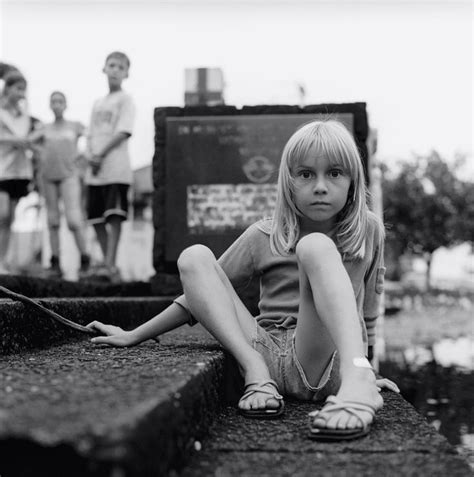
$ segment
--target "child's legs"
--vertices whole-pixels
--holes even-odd
[[[342,366],[346,366],[355,357],[365,356],[364,346],[355,297],[350,279],[343,265],[341,257],[333,241],[323,234],[310,234],[299,241],[296,251],[300,273],[301,298],[295,340],[298,357],[304,369],[309,371],[309,377],[317,380],[320,371],[324,369],[333,351],[337,348]]]
[[[67,224],[69,229],[73,234],[79,251],[82,256],[86,254],[85,226],[81,207],[80,186],[79,180],[77,176],[72,176],[60,182],[59,186],[61,196],[63,200]]]
[[[45,200],[47,215],[47,219],[51,252],[53,256],[59,257],[60,250],[59,231],[60,221],[59,198],[60,194],[59,183],[45,180],[43,182],[43,193]]]
[[[328,362],[330,355],[335,348],[338,352],[340,361],[339,369],[341,381],[341,385],[337,394],[341,399],[365,402],[377,408],[382,406],[383,401],[377,390],[374,373],[371,369],[355,367],[353,358],[366,356],[353,288],[349,277],[343,265],[340,255],[333,241],[323,234],[310,234],[299,241],[296,250],[302,285],[302,301],[295,336],[296,354],[309,380],[317,383]],[[329,427],[356,427],[357,419],[345,412],[335,412],[325,424]],[[367,423],[372,419],[367,414]]]
[[[5,191],[0,190],[0,265],[4,265],[4,264],[8,251],[11,233],[11,226],[13,219],[14,211],[17,201],[11,199],[9,194]]]
[[[206,247],[199,245],[195,245],[183,251],[178,260],[178,266],[186,300],[192,314],[236,359],[243,371],[245,382],[266,380],[270,378],[268,369],[261,355],[252,346],[252,338],[255,331],[255,320],[240,300],[227,277],[217,262],[212,252]],[[263,407],[268,396],[260,395],[258,407]]]

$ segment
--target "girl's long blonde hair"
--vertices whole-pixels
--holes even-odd
[[[352,136],[342,123],[332,120],[326,121],[314,121],[299,128],[290,138],[284,148],[280,165],[277,189],[277,197],[270,235],[270,245],[273,253],[281,255],[287,255],[293,251],[300,236],[300,219],[301,215],[294,202],[295,181],[292,172],[299,163],[304,160],[310,151],[314,151],[327,157],[330,163],[341,164],[350,176],[351,180],[347,201],[344,207],[338,215],[335,233],[336,243],[341,253],[347,257],[362,258],[365,253],[365,240],[368,226],[369,214],[373,216],[383,235],[383,227],[380,221],[368,209],[368,192],[365,182],[363,166],[359,152]]]

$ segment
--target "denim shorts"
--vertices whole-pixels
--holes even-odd
[[[295,344],[295,329],[278,328],[267,330],[256,324],[255,334],[252,340],[252,345],[263,357],[269,369],[270,375],[277,383],[280,393],[287,397],[305,401],[320,401],[332,394],[336,394],[340,386],[339,363],[338,352],[334,352],[319,382],[314,387],[310,384],[296,355]]]

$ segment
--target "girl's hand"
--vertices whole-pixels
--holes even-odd
[[[376,384],[379,391],[383,389],[387,389],[400,394],[400,390],[396,384],[396,383],[386,378],[382,378],[380,379],[376,379]]]
[[[123,347],[127,347],[132,346],[136,344],[133,339],[131,333],[117,326],[113,325],[104,324],[98,321],[94,321],[85,326],[88,328],[97,331],[107,336],[101,336],[92,338],[91,342],[95,344],[105,344],[110,346]]]

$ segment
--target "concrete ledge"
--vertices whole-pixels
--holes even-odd
[[[393,476],[436,476],[441,477],[472,476],[469,465],[442,436],[399,395],[384,391],[385,406],[376,416],[376,420],[369,435],[362,439],[344,443],[318,443],[307,438],[307,413],[315,408],[315,404],[287,402],[286,412],[282,420],[266,421],[247,420],[237,415],[233,407],[225,408],[211,427],[209,436],[203,444],[201,452],[194,452],[194,456],[180,475],[184,477],[196,477],[206,475],[220,475],[228,477],[253,475],[273,477],[313,476]]]
[[[102,282],[76,282],[57,279],[46,279],[37,277],[18,275],[0,275],[0,285],[10,289],[15,292],[23,294],[31,297],[83,297],[106,296],[152,296],[151,284],[147,282],[125,282],[117,284],[109,284]],[[155,280],[156,284],[155,287],[157,291],[154,295],[166,295],[179,294],[174,291],[165,291],[170,288],[165,280],[166,277],[159,276]]]
[[[35,352],[26,352],[1,358],[0,366],[0,475],[5,476],[87,476],[111,475],[124,476],[166,475],[170,469],[182,466],[196,439],[202,440],[222,401],[222,380],[224,355],[209,336],[197,327],[169,334],[160,345],[150,341],[134,348],[120,349],[93,346],[89,341],[70,343]]]
[[[103,298],[56,298],[40,299],[43,305],[71,320],[83,325],[93,320],[97,320],[118,325],[128,329],[132,328],[146,321],[169,305],[173,297],[109,297]],[[0,299],[0,355],[34,349],[83,338],[83,334],[60,324],[49,318],[39,314],[23,304],[7,299]]]
[[[182,472],[183,477],[210,475],[240,476],[244,475],[287,476],[325,475],[330,476],[426,475],[455,477],[473,475],[468,464],[402,397],[392,393],[384,393],[386,405],[378,415],[369,437],[354,442],[325,444],[313,442],[306,437],[307,413],[314,408],[313,404],[287,402],[287,412],[281,421],[252,421],[239,416],[233,407],[220,408],[229,398],[236,399],[235,382],[224,379],[228,375],[235,377],[231,363],[214,341],[201,327],[184,327],[163,337],[160,344],[150,341],[134,348],[121,349],[93,346],[85,336],[48,319],[34,315],[24,305],[7,300],[0,300],[0,400],[0,476],[115,476],[175,475],[192,455],[192,460]],[[82,325],[96,318],[128,328],[147,320],[168,305],[171,298],[138,298],[50,299],[42,301],[49,307]]]

